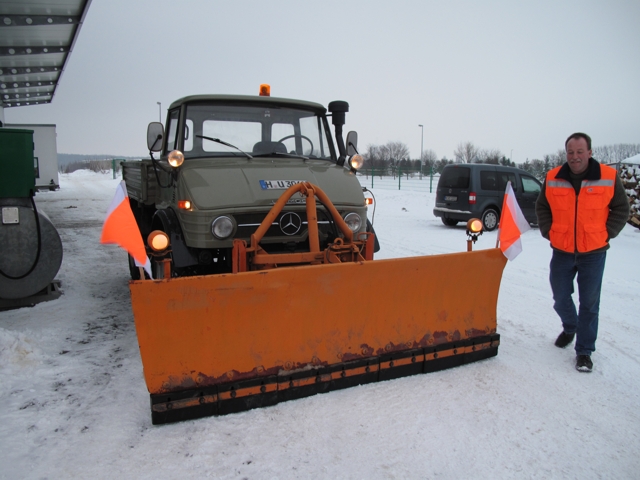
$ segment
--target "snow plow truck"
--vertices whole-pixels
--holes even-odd
[[[150,393],[152,423],[157,424],[237,412],[352,386],[453,367],[497,355],[496,311],[498,292],[506,259],[498,248],[472,251],[450,254],[379,260],[372,259],[379,247],[372,224],[367,219],[367,199],[355,174],[363,161],[357,150],[357,133],[342,135],[349,104],[336,100],[326,107],[313,102],[271,97],[265,85],[258,96],[206,95],[185,97],[170,105],[166,125],[150,123],[147,138],[151,159],[121,163],[130,203],[153,266],[153,279],[148,279],[130,256],[131,299],[146,384]],[[477,221],[466,228],[470,239],[481,233],[481,222]],[[473,276],[480,279],[460,297],[461,283]],[[335,144],[329,122],[334,126]]]

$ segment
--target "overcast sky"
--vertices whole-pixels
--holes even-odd
[[[558,151],[569,134],[580,130],[592,135],[594,146],[640,142],[640,0],[576,1],[388,1],[323,1],[93,0],[51,105],[5,108],[5,122],[57,124],[58,153],[146,155],[146,129],[148,122],[158,120],[161,101],[163,123],[168,105],[181,96],[196,94],[257,94],[260,83],[271,83],[272,96],[305,99],[326,105],[333,100],[349,101],[346,130],[358,130],[360,151],[368,145],[397,141],[406,142],[414,159],[421,155],[421,123],[424,127],[424,150],[433,149],[439,158],[452,158],[456,145],[467,140],[484,149],[498,149],[518,163]]]

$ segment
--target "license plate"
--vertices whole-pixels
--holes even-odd
[[[274,189],[277,190],[285,190],[294,185],[302,182],[305,180],[260,180],[261,189],[266,190]]]
[[[457,196],[446,196],[444,197],[445,201],[455,201],[457,200]]]

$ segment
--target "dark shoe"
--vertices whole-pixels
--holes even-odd
[[[577,355],[576,360],[576,369],[581,372],[591,372],[593,367],[593,364],[591,360],[589,355]]]
[[[555,346],[559,347],[560,348],[564,348],[568,345],[574,340],[575,334],[568,334],[563,331],[558,337],[556,341],[555,342]]]

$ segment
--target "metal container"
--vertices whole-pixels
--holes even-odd
[[[58,271],[62,261],[63,252],[61,239],[56,229],[46,215],[40,211],[36,214],[33,209],[30,198],[0,199],[0,298],[5,299],[25,298],[36,294],[50,285]]]
[[[0,128],[0,198],[27,198],[32,196],[35,189],[34,146],[32,130]]]

